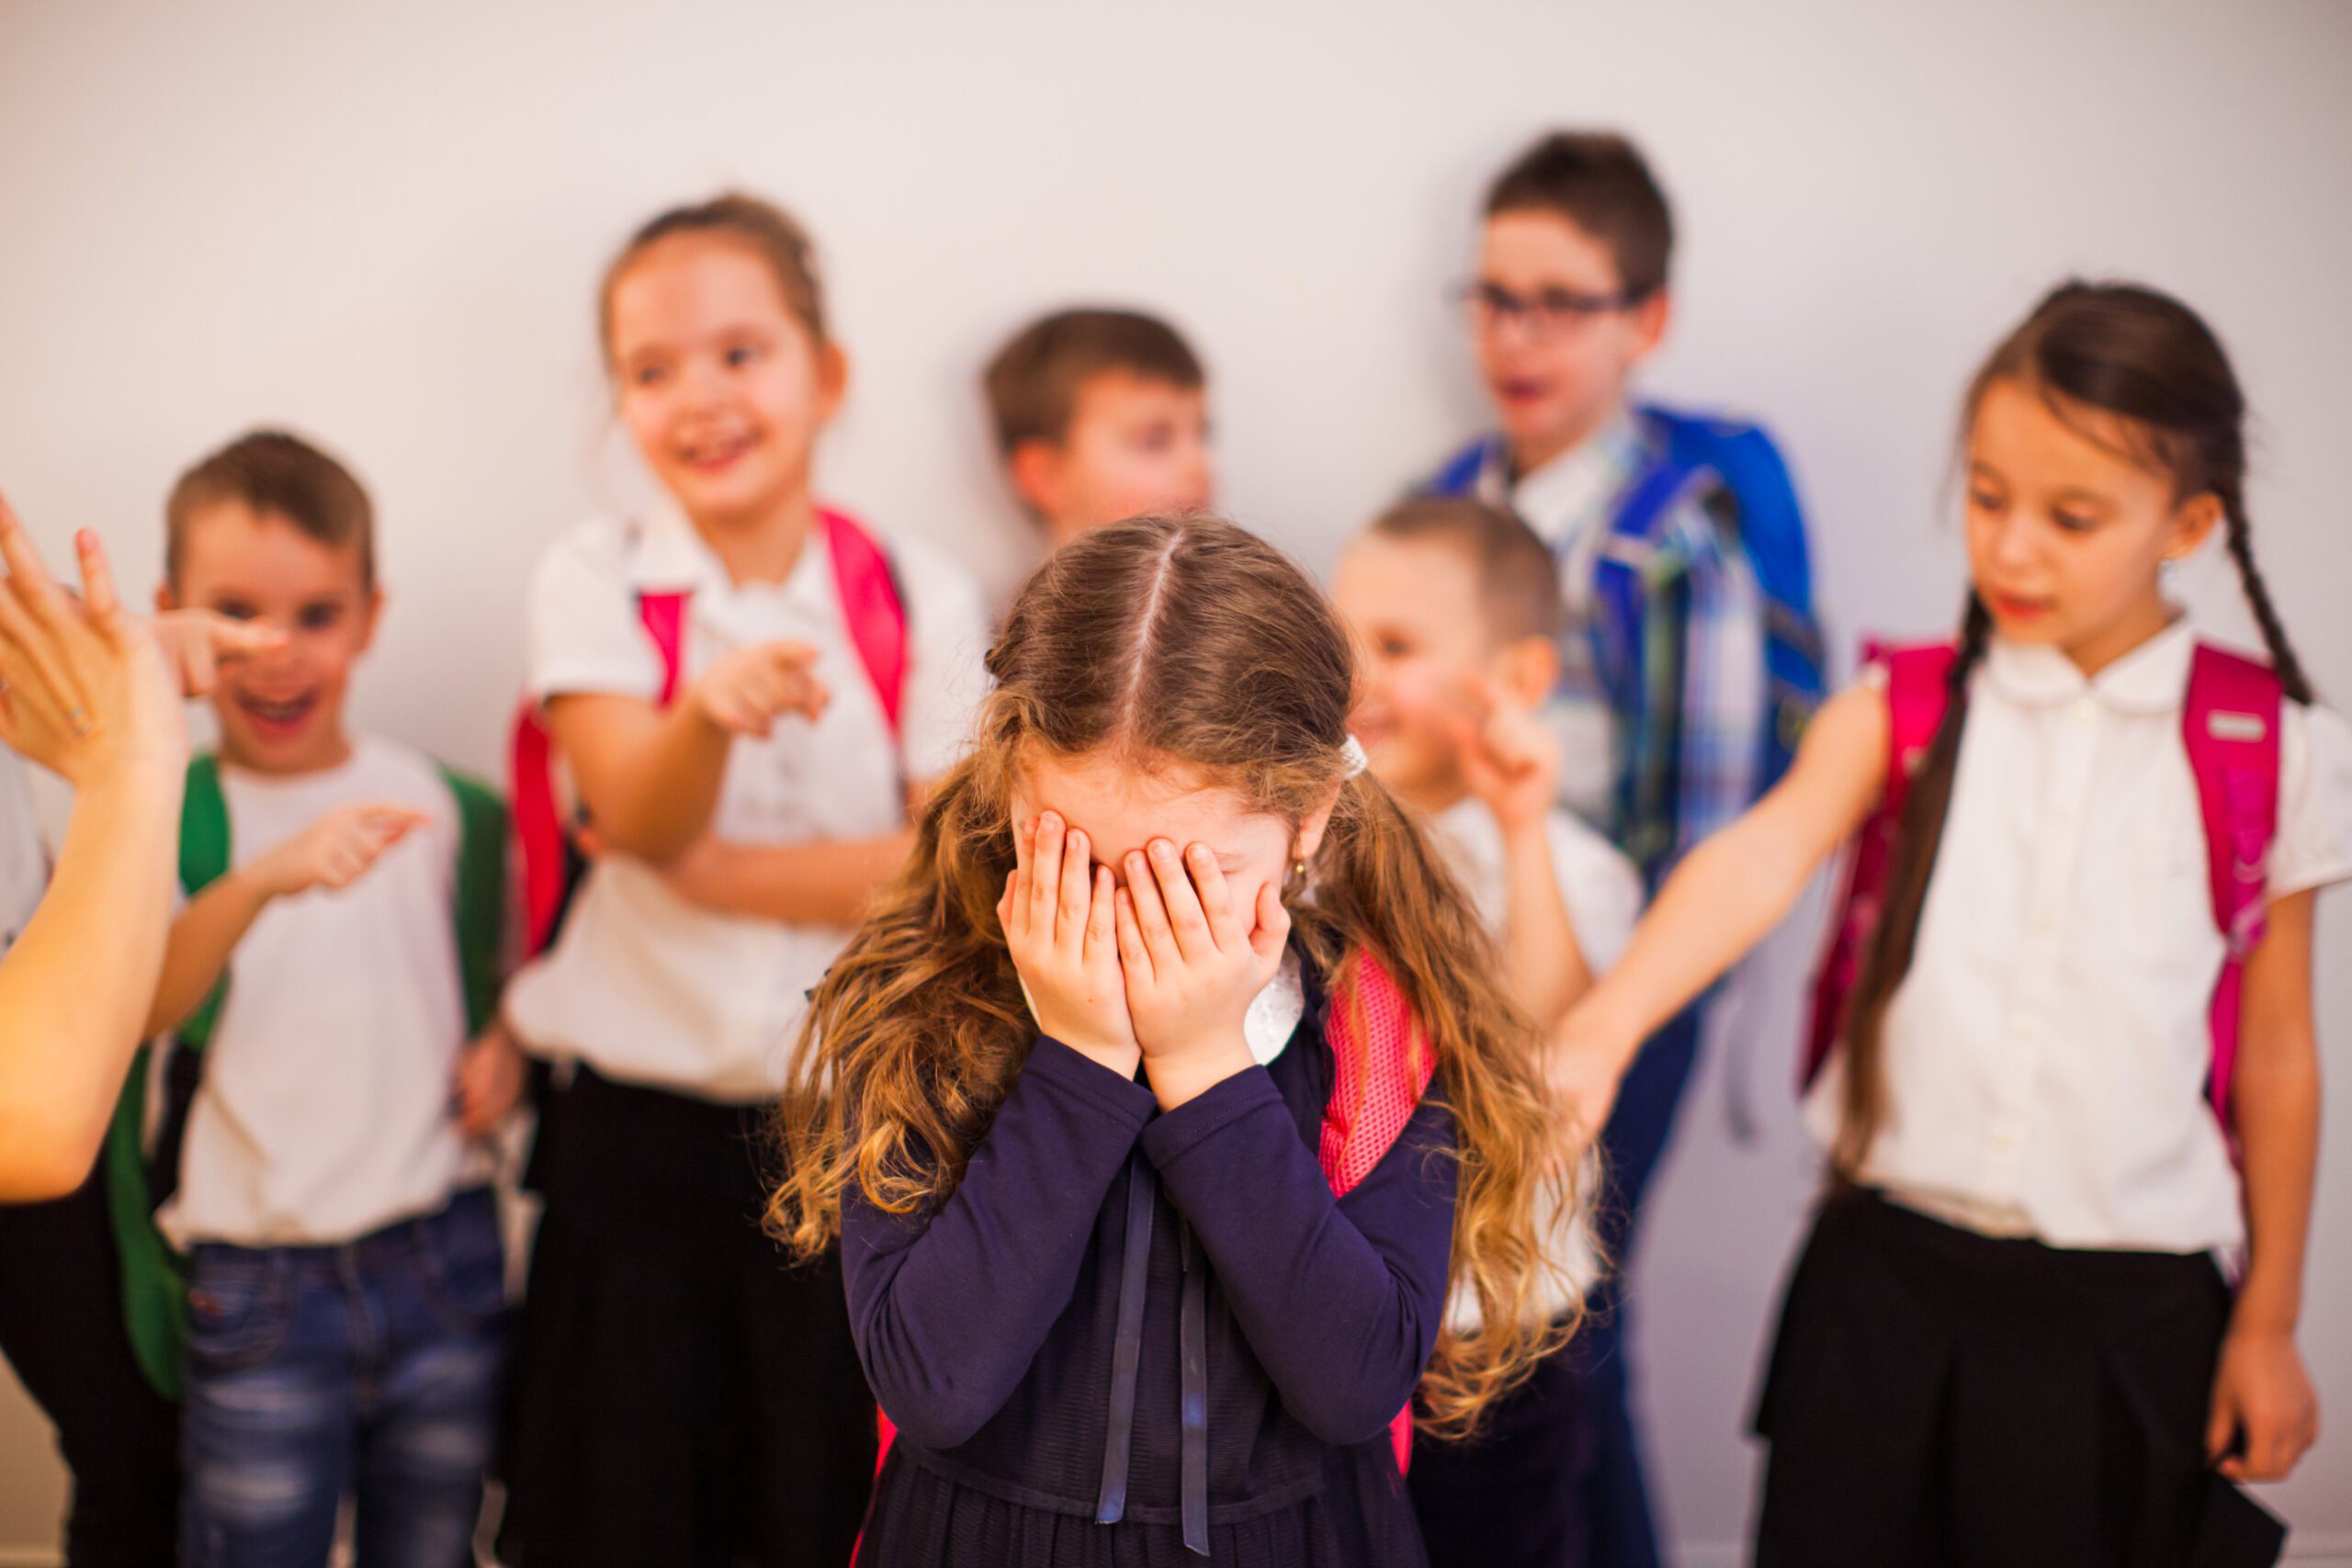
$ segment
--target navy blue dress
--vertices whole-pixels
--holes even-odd
[[[951,1197],[926,1219],[883,1215],[853,1193],[844,1207],[843,1264],[854,1332],[872,1389],[899,1429],[868,1514],[859,1568],[1004,1568],[1005,1564],[1148,1565],[1212,1562],[1241,1568],[1420,1568],[1426,1558],[1386,1432],[1423,1372],[1443,1314],[1455,1190],[1453,1119],[1432,1092],[1385,1158],[1345,1199],[1334,1200],[1314,1152],[1333,1070],[1312,987],[1306,1013],[1283,1053],[1162,1115],[1149,1089],[1046,1037],[1039,1040]]]

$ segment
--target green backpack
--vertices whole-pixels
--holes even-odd
[[[170,1246],[153,1222],[159,1201],[145,1143],[152,1046],[138,1049],[99,1156],[121,1273],[125,1329],[141,1371],[160,1393],[175,1401],[182,1397],[182,1359],[187,1336],[187,1258]],[[498,997],[506,888],[506,814],[500,797],[485,786],[444,766],[440,771],[458,807],[460,828],[454,911],[469,1032],[479,1032],[493,1016]],[[203,753],[191,760],[187,775],[180,837],[179,879],[190,897],[228,871],[231,859],[229,818],[217,758]],[[231,982],[227,974],[175,1033],[176,1046],[198,1061],[213,1032]],[[188,1107],[185,1097],[172,1097],[165,1117],[184,1120]],[[177,1151],[176,1130],[162,1141],[164,1151]]]

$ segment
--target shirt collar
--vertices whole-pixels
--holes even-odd
[[[2168,626],[2089,678],[2063,651],[2048,644],[2019,644],[1995,635],[1984,661],[1986,677],[2005,698],[2028,705],[2051,705],[2086,695],[2119,712],[2160,713],[2179,707],[2184,699],[2196,641],[2186,616],[2177,616]]]
[[[730,600],[741,592],[721,561],[673,499],[665,494],[650,505],[636,521],[636,544],[629,568],[635,588],[641,592],[691,592],[707,598]],[[808,601],[820,606],[827,602],[830,556],[821,513],[818,513],[786,578],[781,583],[757,584],[793,601]]]
[[[1642,431],[1631,407],[1623,408],[1585,439],[1510,484],[1508,479],[1508,448],[1498,441],[1489,462],[1490,484],[1498,499],[1505,499],[1539,536],[1555,546],[1603,514],[1624,488],[1643,446]]]

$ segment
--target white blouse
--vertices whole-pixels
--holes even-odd
[[[2181,730],[2194,633],[2178,622],[2089,679],[2056,649],[1995,640],[1974,675],[1953,791],[1910,972],[1890,1005],[1883,1041],[1888,1114],[1860,1174],[1911,1206],[1989,1234],[2032,1235],[2056,1247],[2193,1252],[2236,1246],[2244,1236],[2239,1184],[2222,1132],[2202,1095],[2211,1051],[2207,1010],[2226,953],[2210,902],[2205,831]],[[2267,870],[2273,900],[2352,876],[2352,734],[2334,713],[2288,703],[2283,713],[2278,829]],[[1834,1056],[1805,1107],[1808,1126],[1826,1145],[1837,1131],[1841,1061]]]

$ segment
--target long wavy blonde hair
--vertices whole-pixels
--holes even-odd
[[[800,1257],[815,1256],[838,1235],[842,1196],[853,1181],[885,1213],[913,1213],[944,1201],[1022,1067],[1036,1036],[995,912],[1014,858],[1009,801],[1024,758],[1116,756],[1145,771],[1176,766],[1295,826],[1337,793],[1331,819],[1292,909],[1295,938],[1342,998],[1363,953],[1378,954],[1426,1032],[1458,1137],[1457,1206],[1449,1277],[1476,1290],[1485,1326],[1471,1336],[1443,1329],[1420,1389],[1424,1427],[1440,1435],[1462,1435],[1562,1337],[1535,1308],[1554,1267],[1537,1235],[1538,1193],[1564,1165],[1533,1063],[1533,1030],[1502,991],[1492,944],[1466,899],[1396,802],[1369,773],[1348,777],[1344,750],[1353,674],[1349,641],[1327,601],[1296,565],[1250,533],[1221,520],[1144,517],[1091,533],[1058,550],[1024,587],[987,663],[995,682],[973,748],[928,800],[911,858],[815,991],[781,1112],[787,1174],[770,1208],[770,1225]]]

